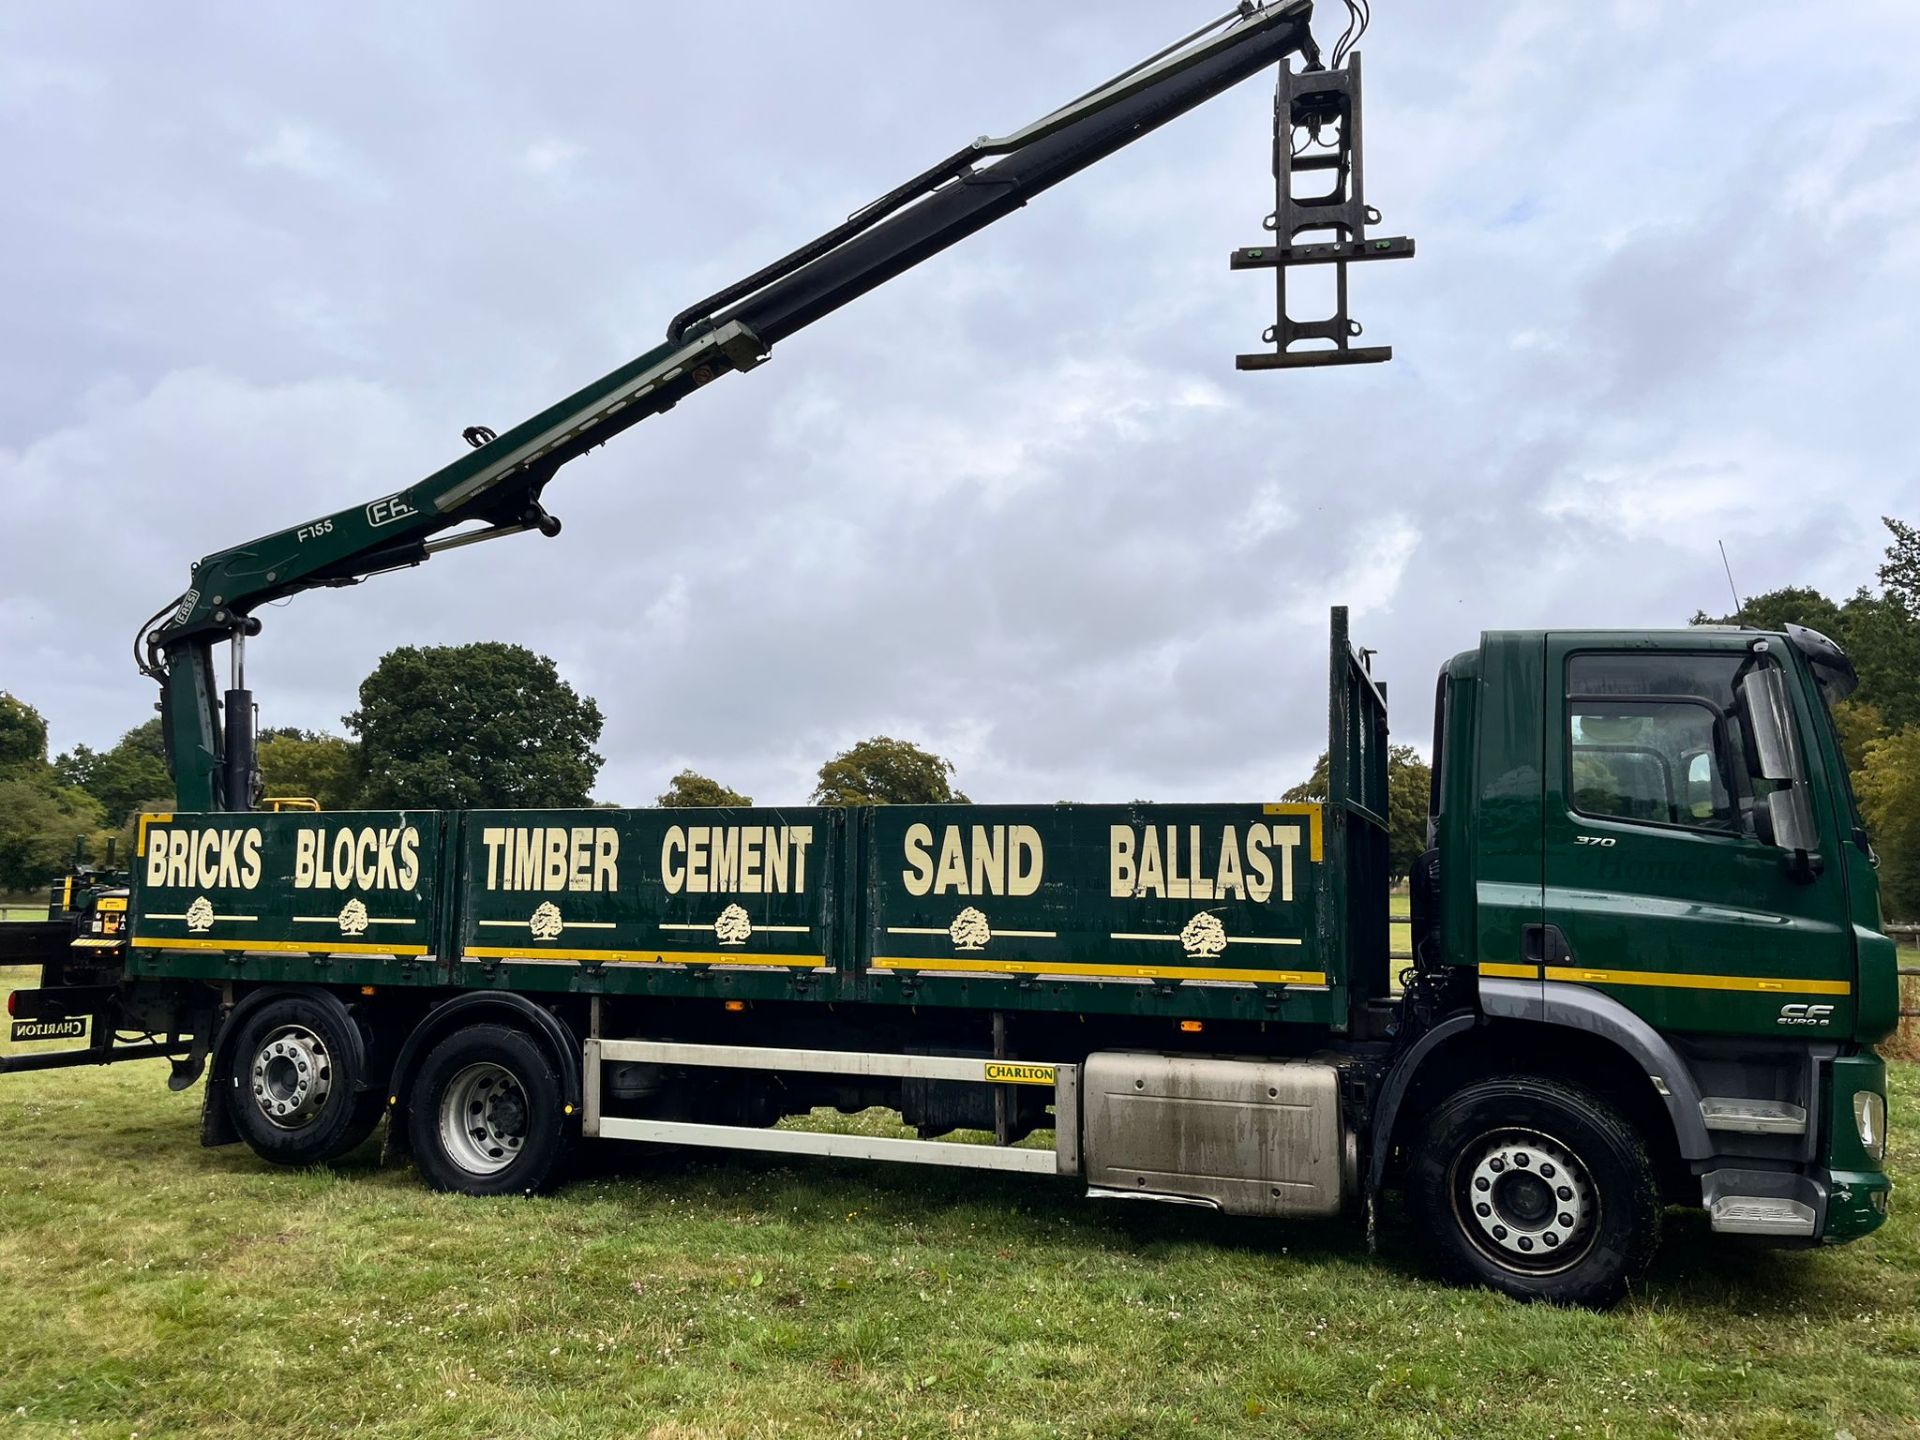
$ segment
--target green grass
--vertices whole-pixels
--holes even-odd
[[[1410,958],[1412,953],[1412,942],[1410,918],[1410,896],[1403,891],[1395,891],[1389,896],[1390,936],[1390,952],[1394,957]]]
[[[1377,1258],[1349,1224],[1263,1225],[1146,1206],[1087,1204],[1070,1185],[899,1168],[598,1148],[577,1181],[543,1200],[478,1201],[428,1194],[406,1167],[380,1169],[373,1145],[329,1172],[274,1171],[242,1149],[197,1147],[198,1095],[167,1092],[162,1065],[144,1064],[0,1080],[0,1435],[315,1434],[718,1437],[829,1436],[1504,1436],[1869,1437],[1911,1435],[1920,1406],[1920,1236],[1902,1215],[1867,1242],[1820,1253],[1751,1252],[1710,1238],[1700,1216],[1676,1215],[1645,1293],[1611,1315],[1548,1311],[1431,1283],[1397,1209],[1386,1212]],[[1920,1100],[1920,1069],[1896,1066],[1896,1114]],[[1914,1132],[1895,1127],[1895,1170],[1915,1168]]]

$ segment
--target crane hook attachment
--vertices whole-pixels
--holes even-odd
[[[1285,62],[1280,65],[1274,105],[1273,164],[1277,195],[1275,211],[1264,222],[1274,239],[1268,244],[1233,251],[1230,263],[1233,270],[1270,269],[1275,274],[1277,319],[1262,337],[1274,350],[1237,356],[1236,367],[1244,371],[1385,362],[1393,357],[1392,346],[1356,346],[1362,328],[1348,312],[1348,268],[1352,263],[1412,257],[1416,247],[1411,237],[1369,238],[1366,227],[1380,223],[1380,212],[1365,201],[1363,173],[1361,59],[1359,53],[1337,47],[1333,66],[1293,72]],[[1294,266],[1326,264],[1336,267],[1334,313],[1324,318],[1298,320],[1289,313],[1287,273]],[[1294,349],[1302,342],[1330,342],[1330,348]],[[1296,182],[1315,178],[1305,195]]]

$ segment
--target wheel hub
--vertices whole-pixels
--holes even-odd
[[[324,1042],[312,1031],[300,1026],[284,1026],[268,1035],[255,1053],[250,1072],[250,1089],[255,1105],[269,1122],[281,1129],[299,1129],[311,1124],[329,1099],[333,1076],[332,1061]]]
[[[464,1068],[448,1083],[440,1104],[439,1125],[446,1154],[464,1169],[478,1175],[489,1175],[504,1169],[518,1157],[524,1147],[530,1119],[526,1096],[516,1076],[502,1066],[484,1061]]]
[[[1567,1146],[1539,1132],[1509,1129],[1486,1137],[1467,1149],[1457,1173],[1464,1177],[1456,1192],[1470,1236],[1483,1251],[1505,1267],[1532,1271],[1560,1269],[1574,1262],[1590,1243],[1598,1206],[1585,1165]]]

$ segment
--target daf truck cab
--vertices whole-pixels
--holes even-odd
[[[1416,878],[1416,968],[1408,977],[1411,1004],[1437,1015],[1412,1046],[1412,1090],[1428,1090],[1405,1169],[1414,1195],[1442,1218],[1454,1268],[1512,1289],[1564,1266],[1562,1228],[1587,1202],[1633,1208],[1636,1169],[1653,1178],[1663,1201],[1704,1206],[1716,1231],[1794,1243],[1847,1240],[1878,1227],[1887,1212],[1885,1067],[1871,1046],[1895,1029],[1899,1005],[1896,951],[1881,922],[1874,854],[1857,811],[1829,707],[1857,684],[1851,663],[1830,639],[1796,626],[1781,634],[1703,627],[1665,633],[1493,632],[1445,665],[1438,685],[1429,851]],[[1630,1146],[1552,1087],[1565,1083],[1605,1096],[1638,1135]],[[1481,1074],[1486,1103],[1461,1102],[1461,1075]],[[1619,1173],[1603,1185],[1581,1143]]]

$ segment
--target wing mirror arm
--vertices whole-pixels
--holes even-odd
[[[1798,884],[1811,884],[1825,872],[1825,860],[1818,851],[1797,849],[1783,852],[1783,866],[1790,880]]]

